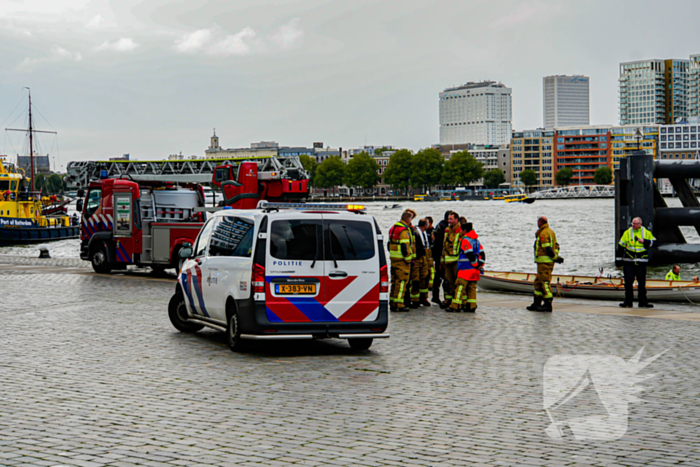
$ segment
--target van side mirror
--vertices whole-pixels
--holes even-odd
[[[182,248],[179,251],[179,257],[182,259],[188,259],[192,257],[193,252],[191,243],[184,243]]]
[[[79,189],[77,192],[78,199],[79,198],[84,198],[85,194],[84,190],[83,189]]]
[[[76,203],[76,210],[81,213],[82,213],[83,207],[83,201],[82,199],[78,199]]]

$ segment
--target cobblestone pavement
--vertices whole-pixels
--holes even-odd
[[[543,315],[503,306],[481,305],[476,315],[443,313],[435,307],[392,316],[391,339],[376,341],[369,351],[353,353],[343,340],[256,344],[248,353],[236,354],[227,349],[222,334],[208,330],[192,335],[178,333],[167,320],[166,306],[175,281],[135,275],[105,277],[92,274],[81,263],[70,260],[35,261],[0,257],[2,352],[0,364],[0,465],[73,466],[121,466],[336,465],[700,465],[699,342],[700,323],[563,312]],[[610,354],[628,359],[645,345],[644,357],[670,349],[644,371],[657,375],[644,383],[643,402],[630,404],[629,427],[622,439],[604,442],[550,439],[544,432],[550,422],[542,407],[542,371],[547,358],[561,354]],[[594,401],[582,397],[577,409],[593,410]]]

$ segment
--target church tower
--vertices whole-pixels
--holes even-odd
[[[221,149],[219,145],[219,139],[217,135],[216,136],[215,127],[214,130],[213,135],[211,138],[210,147],[207,149],[214,150],[219,150]]]

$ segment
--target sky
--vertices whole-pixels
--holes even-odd
[[[136,159],[164,159],[170,154],[203,155],[214,127],[223,147],[249,147],[251,142],[272,140],[286,146],[309,146],[314,142],[345,149],[371,145],[390,145],[417,150],[439,142],[438,93],[446,88],[472,81],[497,80],[512,88],[514,130],[542,127],[542,77],[554,74],[583,74],[590,77],[591,124],[618,124],[617,82],[620,62],[652,58],[683,58],[700,53],[699,2],[693,0],[635,1],[374,0],[0,0],[0,120],[2,128],[26,125],[26,87],[31,87],[37,128],[58,131],[58,136],[40,135],[40,151],[50,154],[59,172],[71,160],[100,160],[128,153]],[[21,133],[4,132],[0,152],[14,156],[26,147]]]

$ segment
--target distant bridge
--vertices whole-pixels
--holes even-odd
[[[541,199],[562,199],[585,198],[615,198],[615,189],[614,185],[576,185],[574,186],[569,186],[553,188],[548,190],[542,190],[528,195],[531,197]]]

